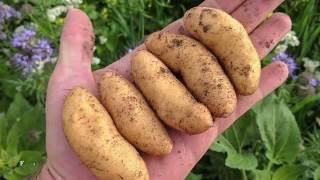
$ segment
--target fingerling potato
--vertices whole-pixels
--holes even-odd
[[[180,73],[185,83],[188,88],[200,102],[207,106],[214,117],[228,117],[234,110],[236,106],[237,100],[235,91],[230,81],[219,64],[215,56],[200,43],[197,41],[184,35],[180,35],[168,32],[157,32],[150,35],[145,42],[145,44],[148,50],[161,59],[169,68],[178,73]]]
[[[191,94],[184,86],[159,59],[149,52],[145,50],[140,50],[134,55],[132,61],[132,73],[134,81],[138,87],[142,92],[150,104],[157,113],[161,120],[162,120],[168,125],[176,129],[189,134],[197,134],[205,131],[213,126],[213,119],[208,109],[202,104],[196,101],[194,97]]]
[[[259,85],[261,70],[261,66],[258,54],[249,37],[244,27],[236,20],[228,14],[219,9],[200,7],[195,7],[186,12],[183,19],[185,27],[187,31],[210,49],[218,58],[224,68],[239,94],[244,95],[251,95],[256,91]]]
[[[149,154],[156,155],[165,155],[171,152],[173,144],[165,128],[151,108],[149,106],[143,96],[133,84],[116,72],[110,70],[103,75],[99,83],[99,90],[101,98],[101,102],[110,114],[117,128],[121,135],[138,149]]]
[[[133,146],[126,141],[118,132],[111,118],[108,113],[96,98],[85,89],[78,87],[73,89],[72,89],[66,98],[63,109],[63,126],[66,137],[71,147],[81,160],[91,171],[97,178],[102,180],[109,179],[119,180],[126,179],[148,180],[149,178],[146,166],[143,160]]]

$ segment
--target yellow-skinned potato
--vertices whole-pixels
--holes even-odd
[[[190,34],[201,41],[206,46],[213,51],[213,52],[219,59],[239,94],[244,95],[248,95],[253,94],[257,89],[260,81],[261,67],[259,57],[244,27],[236,20],[226,13],[220,10],[212,8],[196,7],[187,11],[183,19],[185,27]]]
[[[158,115],[166,124],[176,129],[189,134],[197,134],[205,131],[213,126],[213,119],[208,109],[202,104],[197,102],[194,98],[181,82],[180,83],[171,72],[159,59],[149,52],[145,50],[141,50],[135,54],[132,60],[132,73],[134,81]]]
[[[99,84],[99,90],[101,97],[101,101],[102,103],[110,114],[117,128],[122,135],[126,139],[137,148],[144,152],[154,155],[165,155],[171,152],[173,144],[165,128],[153,111],[149,106],[143,96],[134,85],[120,75],[113,71],[107,71],[102,77]]]
[[[64,104],[63,113],[63,126],[66,137],[72,148],[82,161],[91,171],[97,178],[102,180],[109,179],[117,180],[128,179],[148,180],[149,178],[146,166],[143,160],[133,146],[126,141],[118,132],[111,118],[100,102],[86,90],[82,88],[74,88],[67,96]]]
[[[218,117],[228,117],[235,109],[237,100],[235,91],[230,81],[219,64],[215,56],[209,51],[202,44],[195,40],[184,35],[179,35],[168,32],[157,32],[150,35],[145,42],[147,49],[158,57],[172,70],[181,74],[187,87],[189,88],[198,100],[208,107],[213,116]]]

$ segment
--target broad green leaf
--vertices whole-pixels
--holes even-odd
[[[18,122],[20,118],[23,113],[30,110],[31,106],[30,105],[21,94],[17,94],[14,99],[14,100],[10,105],[6,116],[9,122],[12,121],[12,123],[18,120]]]
[[[222,135],[220,135],[210,147],[210,151],[211,150],[218,152],[221,152],[236,153],[237,151],[229,141]]]
[[[1,153],[0,156],[1,154],[0,158],[1,156],[0,160],[1,159],[5,161],[8,161],[9,159],[9,155],[7,151],[3,149],[1,149]]]
[[[249,140],[252,140],[257,137],[255,137],[256,132],[255,131],[255,124],[254,123],[255,113],[252,111],[247,112],[247,113],[237,120],[237,122],[233,124],[230,128],[225,131],[222,136],[219,136],[215,142],[210,146],[210,150],[212,150],[218,152],[225,152],[233,150],[231,151],[237,151],[241,150],[243,146],[249,143]]]
[[[238,151],[255,139],[257,136],[255,121],[255,117],[256,117],[255,113],[252,111],[248,111],[248,112],[238,119],[230,128],[226,130],[223,134],[226,138]]]
[[[21,155],[19,166],[20,167],[15,168],[15,172],[20,175],[22,176],[26,176],[31,174],[35,172],[39,167],[44,159],[43,156],[44,153],[39,151],[23,151],[19,154]]]
[[[21,155],[19,153],[18,155],[12,156],[9,158],[8,165],[9,167],[13,167],[17,166],[18,163],[20,159]]]
[[[227,156],[225,164],[229,167],[238,169],[251,170],[257,168],[257,160],[253,153],[246,152],[242,150],[243,146],[249,143],[253,138],[255,133],[253,129],[254,121],[255,114],[251,111],[250,111],[243,116],[232,126],[228,130],[218,137],[216,141],[211,145],[210,150],[218,152],[227,152]]]
[[[256,168],[258,163],[256,157],[251,153],[242,151],[243,146],[249,143],[252,139],[254,135],[254,131],[252,131],[252,125],[254,125],[254,119],[255,115],[253,111],[249,111],[225,132],[217,138],[217,140],[211,145],[210,150],[218,152],[227,152],[226,166],[237,169],[251,170]]]
[[[25,163],[32,163],[39,162],[43,160],[44,153],[40,151],[24,151],[20,152],[21,155],[20,160],[24,162]]]
[[[314,180],[320,180],[320,167],[319,167],[315,170],[314,175]]]
[[[195,174],[191,172],[186,179],[187,180],[201,180],[202,179],[202,175]]]
[[[306,169],[306,167],[297,165],[286,165],[281,167],[276,170],[272,177],[272,180],[294,180],[298,178],[298,176],[302,174]]]
[[[292,113],[289,109],[284,103],[277,101],[276,96],[272,95],[266,98],[256,107],[257,119],[257,124],[259,129],[260,135],[267,149],[266,156],[273,162],[278,164],[285,162],[290,162],[294,161],[299,151],[299,146],[301,143],[301,137],[300,132],[294,117]]]
[[[7,119],[4,117],[0,117],[0,148],[5,148],[6,146],[6,140],[8,128],[7,125],[8,127]]]
[[[6,141],[7,146],[6,149],[9,154],[10,152],[10,156],[14,156],[18,154],[18,150],[19,140],[21,136],[21,125],[20,121],[17,121],[9,131]]]
[[[24,114],[22,118],[21,123],[22,128],[21,133],[25,135],[22,136],[22,142],[21,144],[24,148],[32,150],[43,150],[44,152],[45,138],[45,131],[44,133],[45,126],[44,121],[45,123],[45,117],[44,110],[43,106],[37,105],[28,112]]]
[[[9,82],[9,81],[17,79],[18,77],[14,75],[9,75],[7,76],[2,79],[0,79],[0,81],[2,84],[2,88],[3,94],[11,98],[14,98],[15,97],[17,93],[16,84],[12,83]]]
[[[252,170],[256,168],[258,163],[256,157],[255,158],[254,154],[248,153],[229,153],[226,159],[226,165],[229,167],[237,169]]]
[[[17,152],[20,144],[21,147],[22,143],[24,148],[33,149],[33,145],[39,144],[40,138],[36,137],[41,135],[44,139],[44,133],[39,132],[44,128],[44,123],[43,125],[44,120],[44,116],[43,107],[40,108],[40,106],[36,106],[35,108],[29,108],[29,111],[28,111],[24,113],[20,116],[20,120],[16,122],[10,130],[8,134],[7,141],[7,151],[15,155]],[[22,136],[24,138],[22,142],[21,140]]]
[[[19,180],[23,179],[23,177],[19,175],[12,170],[12,171],[9,172],[5,174],[4,173],[4,177],[8,180]]]
[[[38,170],[39,166],[40,165],[32,164],[26,164],[21,166],[20,166],[14,169],[15,173],[21,176],[25,176],[23,177],[30,175],[34,173]]]
[[[254,179],[257,180],[271,180],[272,176],[271,172],[267,170],[255,170],[253,171],[254,175]]]
[[[5,168],[6,164],[7,164],[6,161],[0,158],[0,170],[4,168]],[[0,172],[0,174],[1,174],[1,173]]]

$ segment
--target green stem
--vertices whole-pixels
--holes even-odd
[[[243,176],[243,180],[248,180],[245,170],[241,170],[242,176]]]
[[[269,161],[267,166],[267,170],[270,172],[273,165],[272,161]]]

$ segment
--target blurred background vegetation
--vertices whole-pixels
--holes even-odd
[[[59,41],[59,37],[67,9],[71,7],[77,7],[87,12],[94,25],[96,37],[96,47],[92,65],[93,69],[99,69],[113,62],[141,43],[145,35],[160,29],[182,16],[185,10],[199,4],[202,0],[103,0],[99,1],[79,0],[0,0],[0,155],[0,179],[21,179],[35,172],[46,158],[45,149],[45,128],[44,107],[47,83],[57,58]],[[265,60],[263,66],[278,60],[287,63],[292,73],[287,82],[272,94],[259,103],[239,120],[214,142],[206,154],[186,178],[190,180],[235,179],[320,179],[320,97],[318,83],[320,79],[320,37],[320,0],[287,0],[277,9],[290,15],[293,21],[293,29],[283,40],[280,44]]]

